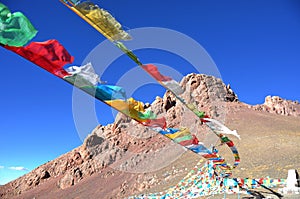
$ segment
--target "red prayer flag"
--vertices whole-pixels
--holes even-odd
[[[206,154],[202,155],[204,158],[209,159],[213,158],[217,158],[219,157],[215,154],[213,153],[211,154]]]
[[[151,64],[146,64],[148,65],[144,65],[141,67],[149,73],[158,81],[168,81],[172,80],[172,78],[162,75],[158,70],[158,69],[155,65]]]
[[[145,122],[143,122],[143,125],[155,128],[155,127],[159,127],[163,129],[167,128],[166,127],[166,120],[163,116],[162,118],[154,119],[149,119]]]
[[[47,40],[49,41],[41,42],[32,42],[28,45],[24,47],[4,46],[5,48],[14,52],[18,54],[28,60],[43,68],[53,74],[57,76],[62,78],[67,75],[70,75],[62,67],[68,63],[72,63],[74,59],[74,57],[70,55],[66,49],[56,40]]]
[[[232,147],[234,146],[234,144],[231,140],[227,142],[226,141],[227,146]]]

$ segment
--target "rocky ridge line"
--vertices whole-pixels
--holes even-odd
[[[143,159],[154,157],[153,163],[160,164],[159,160],[155,159],[162,149],[169,145],[169,140],[148,129],[125,116],[119,113],[114,123],[106,126],[99,125],[93,131],[84,141],[83,145],[45,164],[40,166],[29,173],[5,185],[0,187],[0,198],[9,198],[20,194],[36,187],[51,179],[55,179],[59,188],[64,189],[77,184],[85,178],[100,173],[102,177],[108,179],[115,175],[116,171],[107,168],[121,167],[123,171],[129,171],[134,168],[143,167]],[[184,91],[182,97],[189,103],[195,103],[198,109],[203,110],[213,117],[222,118],[226,113],[223,112],[227,102],[239,103],[238,97],[230,87],[230,85],[225,85],[220,79],[209,76],[197,74],[190,74],[183,78],[180,84]],[[151,104],[147,104],[144,108],[149,108],[159,116],[165,116],[169,127],[187,126],[193,128],[193,132],[204,132],[200,123],[199,119],[190,114],[182,105],[170,92],[166,92],[163,97],[157,97],[155,101]],[[251,107],[256,110],[279,114],[299,116],[299,104],[296,102],[287,101],[277,97],[267,97],[264,104]],[[132,181],[122,183],[119,188],[119,194],[125,195],[125,188],[129,193],[140,192],[156,183],[160,183],[156,176],[151,174],[139,174],[134,176]],[[199,134],[198,137],[205,136],[205,134]],[[189,117],[189,121],[184,119]]]

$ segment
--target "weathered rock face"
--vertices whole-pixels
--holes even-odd
[[[237,96],[230,87],[230,85],[225,85],[221,79],[201,74],[190,74],[183,78],[183,79],[180,83],[185,92],[182,95],[187,103],[196,103],[198,110],[203,110],[209,115],[222,121],[224,120],[226,114],[225,110],[226,102],[238,102],[238,98]]]
[[[209,104],[213,101],[220,101],[237,102],[238,98],[229,85],[226,86],[222,81],[221,79],[201,74],[189,74],[181,81],[181,85],[185,91],[184,96],[185,96],[187,101],[192,100],[192,97],[197,103],[204,104]]]
[[[57,178],[57,186],[63,189],[67,188],[76,184],[84,178],[100,172],[105,168],[109,166],[116,169],[127,171],[135,171],[142,170],[146,167],[140,163],[147,158],[151,158],[153,165],[160,164],[163,166],[168,163],[162,161],[162,155],[171,154],[164,159],[170,159],[178,157],[183,151],[181,147],[177,147],[170,143],[169,140],[150,130],[150,129],[138,124],[122,114],[118,114],[114,123],[106,126],[98,126],[86,139],[83,145],[60,157],[39,167],[28,174],[10,183],[6,186],[11,188],[6,190],[12,195],[21,193],[38,185],[52,178]],[[190,74],[182,79],[181,84],[184,91],[181,97],[188,103],[194,103],[198,109],[206,111],[209,114],[218,117],[226,101],[238,101],[236,94],[231,90],[230,86],[226,86],[221,80],[210,76],[195,74]],[[189,126],[192,131],[197,132],[203,132],[199,119],[189,112],[182,105],[170,92],[166,92],[163,98],[159,97],[151,104],[146,103],[145,108],[150,109],[160,117],[165,116],[169,127]],[[147,165],[147,169],[151,170],[151,165]],[[200,134],[201,138],[206,134]],[[185,121],[184,118],[190,118]]]
[[[277,96],[267,96],[265,99],[265,100],[264,104],[253,106],[253,107],[255,110],[264,111],[281,115],[290,116],[300,116],[300,107],[299,103],[300,102],[283,99],[281,97]]]
[[[114,172],[106,171],[108,167],[112,169],[134,173],[144,171],[153,171],[159,165],[163,168],[182,154],[184,150],[166,138],[141,125],[122,114],[118,114],[114,123],[106,126],[97,126],[84,142],[83,145],[63,155],[52,161],[40,166],[31,172],[10,183],[0,188],[0,198],[8,198],[33,188],[51,179],[55,179],[59,188],[64,189],[75,185],[83,179],[100,172],[106,178],[114,176]],[[197,108],[204,111],[209,115],[221,121],[224,120],[226,113],[226,102],[238,102],[238,98],[229,85],[227,87],[220,79],[209,76],[196,74],[189,74],[179,82],[185,92],[180,96],[186,103],[194,103]],[[198,118],[184,107],[170,92],[166,92],[162,98],[158,97],[150,104],[146,103],[145,108],[150,109],[160,117],[165,117],[167,121],[168,127],[173,127],[186,126],[193,132],[197,132],[197,137],[207,143],[215,141],[213,140],[206,140],[206,127],[202,126]],[[284,100],[278,97],[267,97],[265,104],[252,107],[257,110],[261,110],[284,115],[291,115],[300,116],[300,111],[298,103]],[[130,186],[140,192],[158,182],[155,175],[150,175],[138,174]],[[129,188],[128,182],[124,182],[120,187],[119,191],[120,197],[125,190]],[[147,165],[145,165],[145,159],[149,159]]]

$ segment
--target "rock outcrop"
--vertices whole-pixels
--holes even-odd
[[[56,184],[59,189],[66,189],[77,184],[86,178],[95,174],[101,174],[101,178],[110,178],[114,177],[116,172],[124,172],[137,173],[133,180],[124,182],[119,186],[118,197],[124,195],[126,190],[141,192],[155,184],[159,184],[160,181],[155,174],[144,174],[145,171],[149,172],[159,168],[157,166],[165,167],[181,155],[184,150],[166,138],[137,123],[126,116],[118,114],[114,123],[106,126],[97,126],[85,140],[83,145],[61,156],[56,159],[38,167],[29,173],[5,185],[0,187],[0,198],[9,198],[20,194],[36,187],[50,180],[55,180]],[[209,115],[223,122],[227,113],[226,104],[230,102],[239,103],[237,96],[228,84],[227,87],[220,79],[209,76],[197,74],[189,74],[179,82],[185,92],[180,96],[188,103],[193,103],[199,110],[203,110]],[[212,139],[207,139],[207,132],[197,117],[183,106],[170,92],[166,92],[163,97],[157,97],[151,104],[146,103],[145,108],[151,110],[160,117],[165,117],[167,121],[168,127],[172,127],[187,126],[193,132],[197,132],[197,137],[207,144],[215,141]],[[277,97],[267,97],[265,104],[252,107],[253,109],[278,114],[300,116],[300,111],[299,106],[297,102],[288,101]],[[171,175],[176,176],[178,172]],[[144,164],[146,158],[147,165]]]
[[[167,157],[168,160],[176,157],[184,151],[179,147],[174,152],[174,146],[168,142],[169,140],[142,126],[122,114],[118,114],[113,124],[105,126],[98,126],[86,139],[83,145],[64,155],[37,168],[31,172],[12,182],[7,184],[6,193],[0,193],[3,195],[14,195],[19,194],[36,186],[50,179],[57,178],[57,186],[62,189],[65,189],[76,184],[86,177],[100,172],[108,166],[123,171],[141,171],[146,167],[140,163],[145,159],[152,158],[153,165],[158,164],[164,165],[169,164],[162,161],[162,152],[173,150],[173,157]],[[230,86],[226,86],[221,80],[210,76],[195,74],[191,74],[183,78],[180,84],[184,90],[182,97],[187,103],[193,103],[200,109],[205,110],[209,115],[220,116],[220,111],[227,101],[233,102],[238,100],[236,94],[231,90]],[[162,116],[166,117],[169,127],[188,126],[195,126],[194,130],[201,132],[201,127],[199,119],[194,116],[185,109],[182,105],[170,92],[166,92],[163,97],[157,97],[155,101],[151,104],[146,104],[145,108],[149,108],[160,117]],[[140,187],[148,187],[140,182],[142,177],[139,178]],[[190,114],[188,120],[184,120],[186,114]],[[147,165],[148,169],[151,170],[151,166]],[[199,136],[204,138],[204,134]],[[123,184],[122,189],[126,186]],[[172,150],[169,146],[173,147]]]
[[[280,98],[282,97],[276,96],[267,96],[265,99],[265,100],[264,104],[252,106],[254,110],[264,111],[281,115],[290,116],[300,116],[300,106],[298,101],[293,101]]]

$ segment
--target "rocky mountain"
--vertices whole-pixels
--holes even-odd
[[[278,96],[267,96],[265,99],[265,100],[264,104],[260,105],[253,106],[254,109],[257,110],[269,112],[287,116],[300,116],[299,102],[297,101],[285,100]]]
[[[177,183],[201,158],[201,157],[180,147],[164,137],[137,123],[124,115],[118,114],[114,123],[106,126],[97,126],[86,139],[81,146],[51,161],[40,166],[29,173],[5,185],[0,187],[0,198],[86,198],[87,194],[91,198],[121,198],[134,194],[151,191],[159,191]],[[189,103],[194,103],[198,109],[203,110],[211,116],[223,122],[232,129],[237,129],[242,138],[241,142],[233,138],[240,152],[242,159],[241,164],[233,174],[237,176],[254,177],[268,176],[285,178],[288,169],[300,168],[300,163],[294,160],[299,159],[299,151],[297,144],[300,140],[300,106],[298,102],[294,102],[276,97],[266,97],[265,104],[252,106],[239,102],[238,97],[229,85],[225,85],[220,79],[209,76],[197,74],[188,74],[180,83],[184,91],[181,97]],[[146,104],[145,108],[150,109],[160,117],[164,116],[167,120],[168,127],[188,126],[192,132],[197,132],[197,137],[207,145],[215,144],[217,139],[208,129],[169,92],[162,97],[158,97],[150,104]],[[219,151],[230,159],[232,158],[227,150],[220,147]]]

